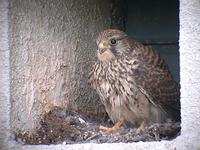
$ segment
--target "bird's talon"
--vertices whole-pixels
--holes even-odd
[[[137,127],[136,134],[137,134],[141,133],[143,130],[144,132],[144,130],[146,126],[146,121],[143,121],[140,125],[138,129]]]
[[[112,128],[111,128],[103,126],[100,126],[99,129],[106,132],[111,133],[115,131],[116,131],[120,130],[124,128],[123,125],[123,123],[121,122],[116,123]]]
[[[99,129],[105,132],[106,132],[110,133],[113,132],[113,128],[106,127],[104,126],[100,126]]]

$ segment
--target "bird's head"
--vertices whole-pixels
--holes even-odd
[[[130,47],[128,39],[128,35],[124,32],[119,30],[113,29],[108,29],[101,32],[96,41],[98,47],[97,52],[97,56],[100,61],[104,62],[108,62],[115,59],[121,57],[119,56],[127,55],[130,51]]]

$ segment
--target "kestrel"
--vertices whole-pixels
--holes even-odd
[[[120,129],[127,125],[132,124],[138,127],[137,131],[141,131],[148,125],[155,123],[162,123],[168,120],[176,121],[180,121],[180,103],[179,99],[180,95],[179,88],[172,76],[165,62],[155,50],[129,38],[127,34],[122,31],[114,29],[108,29],[102,32],[101,32],[96,41],[98,47],[97,52],[97,61],[92,68],[89,79],[93,87],[99,95],[101,100],[105,107],[107,113],[115,125],[111,128],[100,126],[100,129],[110,132]]]

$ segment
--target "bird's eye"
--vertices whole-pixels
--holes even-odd
[[[117,43],[116,39],[111,39],[110,42],[113,46],[114,45]]]

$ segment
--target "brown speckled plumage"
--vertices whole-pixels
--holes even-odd
[[[104,105],[109,116],[114,123],[121,122],[125,124],[130,123],[140,125],[143,121],[147,124],[151,124],[155,122],[164,122],[168,119],[176,120],[176,121],[180,120],[180,113],[179,115],[180,108],[179,97],[180,93],[177,84],[172,77],[167,66],[164,61],[156,51],[149,47],[147,47],[129,38],[126,33],[118,30],[109,29],[101,32],[96,41],[98,48],[97,52],[98,60],[93,67],[90,76],[90,82],[99,95]]]

